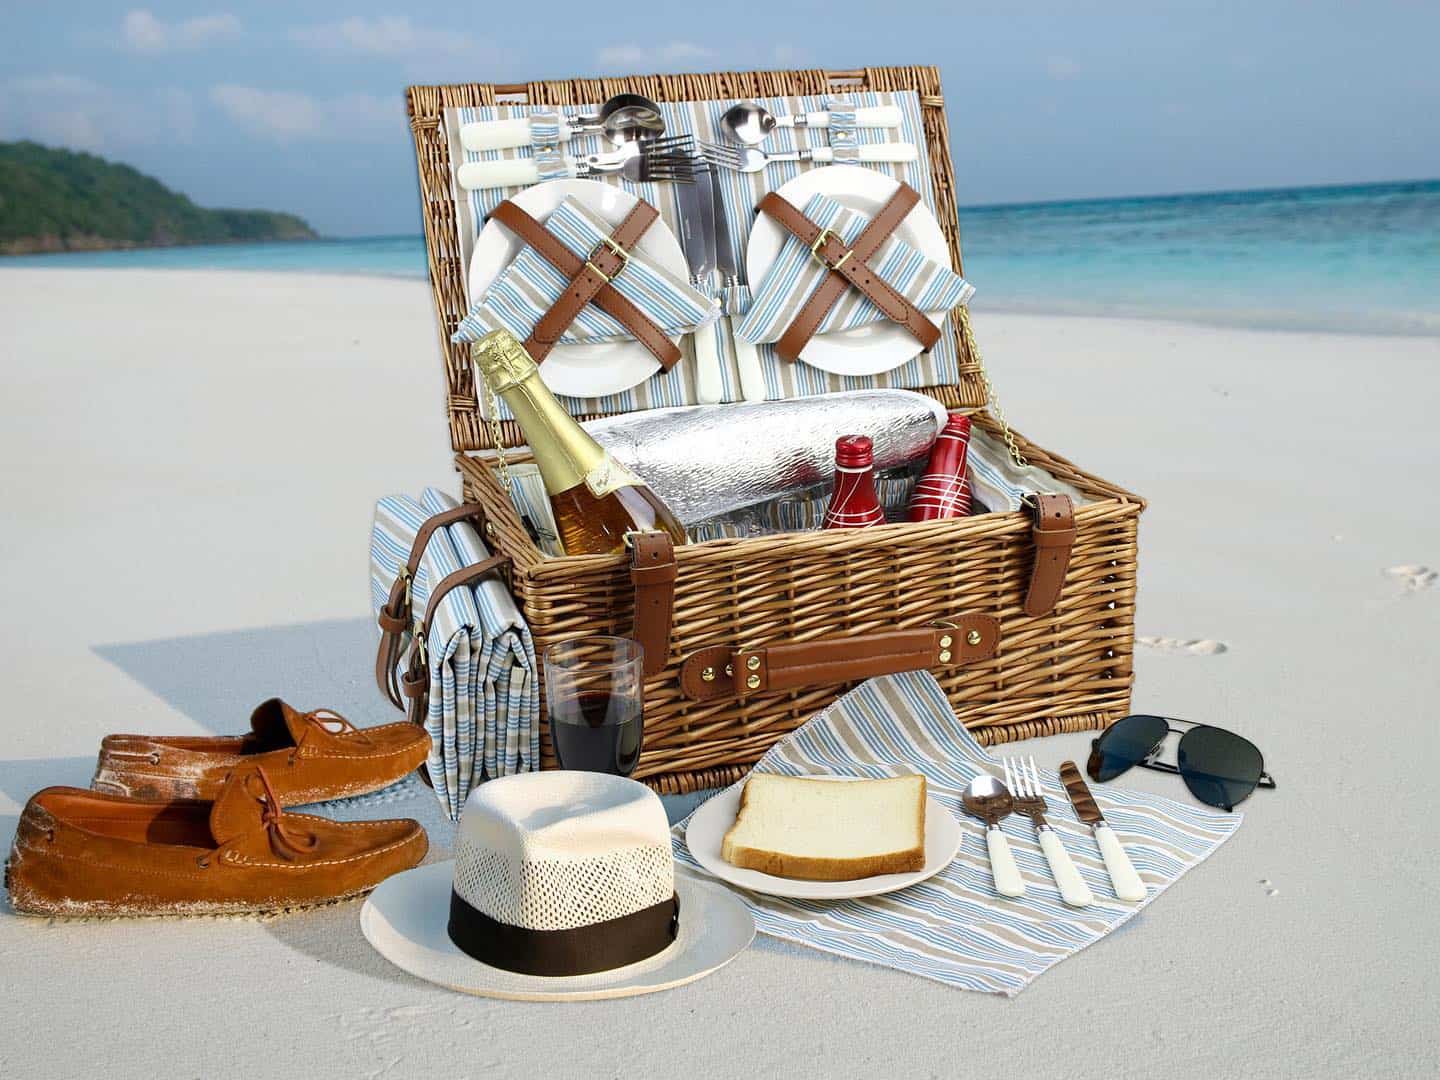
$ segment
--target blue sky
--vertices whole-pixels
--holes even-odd
[[[93,151],[134,164],[205,205],[292,209],[329,235],[368,235],[419,232],[414,167],[402,103],[403,87],[411,82],[492,81],[637,72],[929,63],[942,67],[962,204],[1440,176],[1440,69],[1432,55],[1440,34],[1440,3],[1349,3],[1062,3],[1043,0],[1010,6],[920,2],[666,3],[664,18],[645,17],[635,1],[605,9],[592,3],[377,3],[151,4],[9,1],[0,14],[0,140],[21,137]]]

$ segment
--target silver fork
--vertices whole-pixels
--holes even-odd
[[[1004,758],[1002,762],[1007,784],[1014,794],[1014,806],[1017,811],[1030,817],[1036,827],[1041,848],[1045,855],[1065,903],[1076,908],[1093,904],[1094,896],[1071,860],[1059,837],[1045,819],[1046,804],[1043,785],[1032,754],[1027,765],[1023,758]]]
[[[633,182],[658,181],[693,184],[698,160],[693,149],[693,137],[688,134],[630,143],[618,150],[576,159],[562,158],[568,175],[580,178],[616,173]],[[538,161],[533,157],[465,162],[456,169],[457,183],[464,190],[524,186],[541,182]]]
[[[766,152],[753,147],[701,142],[699,146],[703,156],[714,165],[745,173],[760,172],[770,164],[778,161],[828,163],[834,161],[834,148],[825,146],[804,150]],[[863,144],[858,147],[859,160],[865,162],[903,163],[916,160],[918,151],[914,143],[891,143]]]

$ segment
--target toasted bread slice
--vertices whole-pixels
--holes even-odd
[[[737,817],[722,843],[722,858],[736,866],[786,878],[820,881],[843,881],[923,869],[925,861],[926,784],[923,775],[877,780],[833,781],[754,773],[745,784]]]

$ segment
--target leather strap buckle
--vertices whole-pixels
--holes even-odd
[[[608,284],[621,274],[628,266],[631,258],[630,253],[610,236],[602,236],[600,242],[592,251],[590,257],[586,260],[585,265]],[[602,247],[608,247],[613,254],[621,260],[621,265],[613,275],[608,275],[596,265],[595,260],[600,253]]]
[[[840,239],[838,234],[828,227],[823,227],[810,247],[811,254],[821,265],[832,271],[838,271],[851,258],[854,253],[853,249],[847,249],[842,257],[836,262],[832,264],[820,253],[820,249],[831,239]]]

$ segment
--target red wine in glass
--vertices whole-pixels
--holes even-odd
[[[643,705],[638,697],[591,690],[552,707],[549,713],[552,742],[561,768],[601,772],[629,777],[638,762],[643,739]]]

